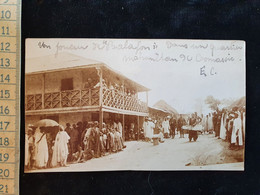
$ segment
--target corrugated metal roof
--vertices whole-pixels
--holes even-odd
[[[72,54],[71,53],[63,52],[64,53],[60,53],[57,55],[51,55],[33,58],[30,58],[26,59],[25,64],[26,64],[25,69],[25,73],[32,73],[50,71],[58,70],[62,69],[75,68],[81,66],[88,66],[92,65],[103,64],[104,63],[95,60],[83,58],[83,57]]]
[[[147,91],[151,90],[142,85],[128,78],[122,74],[118,71],[114,70],[113,69],[102,62],[90,59],[85,58],[77,55],[66,52],[63,52],[56,55],[55,54],[46,56],[31,58],[27,58],[25,61],[25,74],[37,74],[50,72],[59,71],[65,71],[70,69],[74,69],[92,67],[96,67],[98,66],[103,67],[108,70],[113,72],[119,76],[120,77],[129,81],[130,82],[137,88],[138,92]]]
[[[166,113],[171,113],[165,110],[154,107],[149,106],[150,109],[152,109]]]

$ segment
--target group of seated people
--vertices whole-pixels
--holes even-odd
[[[135,90],[131,90],[124,87],[123,84],[109,82],[109,84],[106,83],[108,82],[104,79],[102,79],[102,86],[104,89],[108,89],[112,91],[112,94],[116,94],[114,93],[116,92],[122,95],[126,96],[137,97],[137,92]],[[83,86],[84,89],[89,89],[95,88],[93,89],[100,87],[100,83],[99,81],[95,81],[91,78],[89,78],[88,77],[87,82],[84,83]]]

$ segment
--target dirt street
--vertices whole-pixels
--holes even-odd
[[[32,172],[67,172],[74,171],[72,172],[85,171],[101,171],[124,170],[243,170],[244,164],[241,159],[241,155],[243,155],[243,151],[231,151],[227,150],[229,144],[221,140],[216,138],[212,135],[199,135],[197,142],[189,142],[186,134],[186,138],[179,138],[179,134],[173,139],[166,139],[165,142],[155,146],[151,143],[139,141],[133,141],[125,143],[127,147],[121,152],[108,155],[100,158],[92,159],[83,163],[71,164],[67,167],[54,168],[50,169],[33,170]],[[236,154],[235,157],[229,154]],[[236,156],[240,156],[240,158],[236,158]]]

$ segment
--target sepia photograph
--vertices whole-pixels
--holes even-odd
[[[244,166],[246,110],[246,85],[245,42],[237,40],[189,40],[159,39],[26,39],[25,50],[25,134],[24,169],[25,173],[57,172],[119,171],[123,170],[152,171],[180,171],[193,170],[244,171]]]

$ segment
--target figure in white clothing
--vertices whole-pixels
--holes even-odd
[[[244,111],[242,116],[243,116],[242,120],[243,119],[242,123],[243,129],[243,136],[244,134],[243,138],[244,136],[244,142],[245,140],[245,123],[246,119],[245,116],[246,118],[245,113]]]
[[[201,115],[201,122],[203,135],[205,133],[206,129],[205,129],[207,121],[207,119],[202,113]]]
[[[30,166],[29,165],[30,160],[29,149],[29,138],[26,132],[25,137],[25,162],[24,162],[26,167]]]
[[[169,128],[170,130],[169,119],[168,121],[166,117],[165,119],[162,123],[163,132],[165,137],[168,138],[170,133]]]
[[[68,149],[68,144],[70,137],[67,133],[68,132],[64,131],[64,127],[60,125],[60,131],[57,133],[54,146],[53,149],[53,154],[51,163],[52,167],[56,167],[57,165],[66,166],[68,154],[69,154]]]
[[[146,138],[147,138],[147,134],[149,126],[148,128],[149,125],[148,120],[148,119],[146,118],[143,124],[144,136]],[[149,134],[149,133],[148,132],[148,134]]]
[[[147,136],[150,140],[151,139],[153,138],[155,125],[152,121],[153,120],[149,119],[149,121],[148,125],[149,123],[148,128],[149,129],[148,132],[149,132]]]
[[[119,131],[122,137],[123,126],[122,128],[122,124],[119,120],[117,126]]]
[[[208,122],[208,131],[211,133],[213,133],[213,128],[214,130],[213,123],[213,119],[211,113],[209,113]]]
[[[221,120],[220,133],[220,138],[224,140],[226,139],[226,130],[227,132],[226,127],[226,116],[228,116],[224,113],[223,112]]]
[[[37,128],[35,132],[35,166],[38,168],[45,168],[47,164],[49,156],[48,155],[48,147],[47,143],[46,134],[38,128]]]
[[[232,132],[231,139],[231,144],[237,144],[237,137],[238,139],[238,145],[241,146],[243,145],[242,132],[242,123],[241,118],[240,118],[238,113],[235,113],[235,119],[234,119]]]

